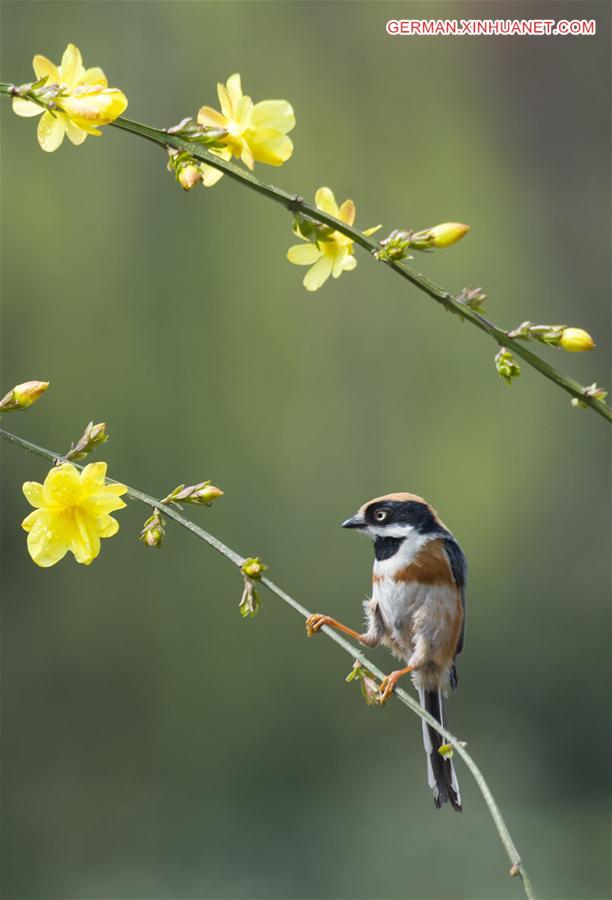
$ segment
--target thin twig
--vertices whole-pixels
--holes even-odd
[[[394,694],[407,707],[441,734],[464,761],[472,774],[484,799],[511,864],[511,873],[521,877],[526,897],[530,900],[535,900],[535,894],[529,878],[497,804],[482,773],[466,749],[464,743],[445,728],[424,709],[403,689],[396,687]],[[167,518],[171,519],[209,545],[236,566],[240,568],[246,559],[195,523],[182,515],[172,506],[163,504],[160,500],[128,486],[127,496],[152,508],[160,509]],[[331,628],[323,626],[322,631],[352,658],[357,660],[380,680],[385,674],[376,666],[357,648]],[[53,463],[64,457],[0,428],[0,438],[12,443]],[[271,592],[305,619],[310,616],[311,612],[267,577],[263,576],[259,580]],[[113,484],[115,479],[107,479]]]

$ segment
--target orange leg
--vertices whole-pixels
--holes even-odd
[[[321,627],[325,625],[336,629],[348,635],[358,641],[362,642],[363,635],[337,621],[333,618],[323,614],[317,613],[308,617],[306,621],[306,628],[308,637],[311,637],[319,631]]]
[[[417,668],[416,666],[409,666],[399,670],[395,670],[385,677],[381,683],[379,695],[379,703],[382,704],[386,703],[391,696],[399,679],[405,675],[409,674]]]

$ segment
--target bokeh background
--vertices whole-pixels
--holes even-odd
[[[572,409],[566,394],[527,369],[509,391],[493,369],[494,344],[360,253],[358,269],[311,296],[300,287],[304,271],[286,263],[290,221],[282,210],[225,179],[213,189],[182,193],[156,148],[117,130],[46,156],[36,146],[34,122],[15,118],[2,103],[2,386],[37,377],[53,383],[42,403],[2,425],[61,452],[90,420],[107,422],[112,439],[101,452],[113,476],[159,496],[178,483],[213,478],[226,492],[215,507],[192,516],[244,555],[262,555],[273,578],[308,606],[357,625],[370,579],[371,547],[337,525],[364,500],[392,490],[414,490],[431,500],[463,545],[470,563],[468,630],[449,722],[480,762],[527,863],[541,898],[610,898],[609,755],[609,428],[597,415]],[[459,761],[466,812],[435,811],[426,783],[419,721],[398,704],[370,710],[345,678],[352,661],[324,638],[307,642],[301,620],[269,594],[256,620],[239,618],[240,576],[227,562],[182,530],[170,526],[161,552],[146,551],[136,538],[148,510],[132,502],[120,515],[121,531],[89,569],[68,558],[50,571],[37,570],[25,552],[23,480],[44,478],[46,463],[7,445],[3,449],[3,897],[95,900],[197,898],[359,898],[513,898],[521,896],[480,795]],[[542,354],[582,382],[609,384],[609,7],[608,3],[6,2],[2,4],[2,79],[28,81],[35,51],[57,60],[70,40],[128,94],[131,118],[164,127],[216,100],[215,83],[238,70],[254,100],[283,96],[296,107],[295,154],[283,169],[259,168],[262,177],[309,197],[323,183],[356,201],[359,225],[424,226],[451,219],[471,223],[472,233],[459,246],[416,260],[420,269],[452,290],[482,284],[490,295],[490,316],[507,327],[525,320],[579,324],[597,337],[596,353],[570,356],[542,348]],[[543,38],[390,38],[383,27],[388,19],[432,17],[597,18],[598,36]],[[384,669],[395,665],[382,649],[373,655]]]

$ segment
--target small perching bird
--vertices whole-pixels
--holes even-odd
[[[386,676],[380,687],[380,701],[386,702],[402,675],[411,674],[422,705],[436,720],[445,725],[444,696],[448,689],[457,687],[456,656],[464,649],[466,561],[460,546],[430,505],[420,497],[409,493],[394,493],[369,501],[361,507],[357,514],[343,522],[343,527],[357,530],[373,539],[375,554],[372,597],[364,603],[367,630],[360,634],[326,615],[318,614],[309,617],[306,624],[309,637],[325,625],[338,629],[369,647],[384,645],[405,662],[405,667]],[[457,812],[462,810],[458,785],[451,759],[439,753],[445,739],[423,720],[423,736],[428,762],[428,781],[438,808],[448,801]]]

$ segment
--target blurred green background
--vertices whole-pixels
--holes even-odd
[[[192,516],[244,555],[262,555],[273,578],[309,607],[358,625],[370,578],[371,546],[337,526],[367,498],[406,489],[426,496],[459,538],[470,562],[468,629],[458,692],[449,703],[449,722],[483,767],[542,898],[610,898],[609,759],[609,425],[592,413],[573,410],[566,394],[527,369],[510,391],[494,372],[494,344],[359,252],[359,267],[311,296],[300,286],[304,271],[286,263],[291,221],[282,210],[225,179],[213,189],[182,193],[155,147],[118,130],[47,156],[37,148],[34,122],[14,117],[2,103],[2,389],[29,378],[48,378],[53,386],[40,405],[2,425],[61,452],[90,420],[107,422],[112,438],[101,453],[114,477],[160,496],[178,483],[211,478],[227,492],[215,507]],[[256,620],[239,618],[240,575],[209,548],[173,526],[160,553],[145,550],[136,538],[148,510],[132,502],[120,515],[121,531],[89,569],[68,558],[52,570],[37,570],[26,553],[21,482],[45,477],[45,462],[6,445],[3,449],[3,896],[10,898],[280,898],[389,898],[515,898],[522,896],[473,780],[459,761],[465,813],[435,812],[427,786],[419,721],[398,704],[366,709],[356,686],[343,683],[352,661],[324,638],[307,642],[300,619],[269,594]],[[425,226],[452,219],[471,223],[472,233],[459,246],[415,260],[421,270],[451,289],[484,285],[492,318],[507,327],[528,319],[581,325],[597,338],[596,353],[570,356],[542,348],[542,355],[584,383],[609,384],[609,3],[7,2],[2,3],[2,80],[28,81],[34,52],[58,61],[68,40],[129,96],[129,117],[167,127],[205,103],[216,106],[215,83],[238,70],[254,100],[284,97],[296,108],[295,153],[283,169],[258,168],[262,178],[309,197],[323,183],[356,201],[358,225]],[[387,19],[432,17],[597,18],[596,38],[390,38],[383,29]],[[386,671],[395,664],[382,649],[373,655]]]

